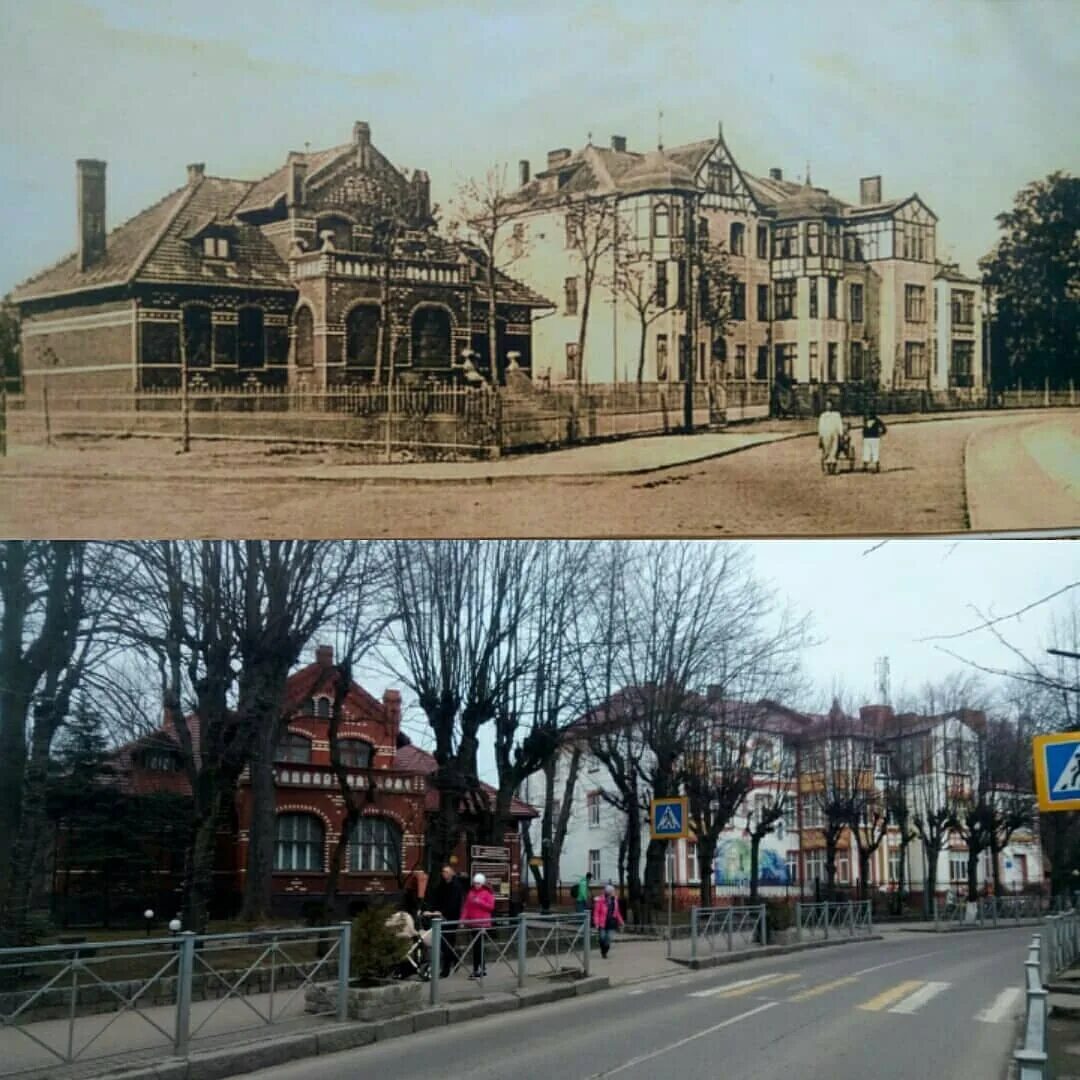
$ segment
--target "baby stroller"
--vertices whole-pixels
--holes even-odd
[[[423,912],[419,917],[420,925],[418,929],[409,913],[399,912],[387,919],[387,925],[398,931],[399,936],[407,938],[410,942],[407,953],[392,974],[393,979],[408,979],[415,976],[424,982],[430,980],[430,949],[431,939],[430,916]]]

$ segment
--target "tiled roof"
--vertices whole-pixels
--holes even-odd
[[[136,277],[142,280],[219,282],[229,284],[248,284],[258,287],[274,286],[291,288],[287,265],[257,227],[240,223],[229,224],[234,209],[250,189],[249,182],[228,179],[205,177],[195,185],[190,197],[176,213]],[[191,239],[213,224],[226,224],[230,238],[230,259],[204,259],[200,245]]]
[[[763,207],[771,209],[776,207],[779,203],[797,193],[802,185],[790,181],[776,180],[770,177],[759,177],[743,171],[742,175],[753,196]]]
[[[498,270],[496,276],[498,298],[502,303],[541,308],[554,308],[556,305],[525,284]],[[485,278],[487,259],[483,250],[469,243],[462,243],[461,248],[478,267],[480,272],[474,281],[475,294],[478,302],[486,302],[488,295]]]
[[[430,776],[437,770],[435,757],[423,750],[411,744],[397,749],[395,767],[404,771],[415,772]],[[473,812],[478,812],[490,808],[485,803],[494,804],[496,789],[482,781],[479,786],[482,794],[479,799],[466,798],[464,808]],[[525,818],[538,817],[538,811],[529,804],[513,796],[510,811],[514,817]],[[428,785],[425,806],[428,811],[437,811],[439,806],[439,794],[434,785]]]
[[[70,254],[55,265],[16,287],[12,294],[12,301],[18,302],[79,289],[104,287],[123,284],[130,280],[152,248],[156,239],[186,202],[192,189],[185,187],[171,193],[152,206],[111,231],[107,237],[105,255],[100,262],[82,273],[78,268],[77,254]]]
[[[288,162],[254,184],[235,210],[237,214],[270,208],[281,198],[285,196],[289,170]],[[296,153],[292,155],[294,160],[305,162],[308,168],[306,177],[309,181],[325,168],[332,164],[345,153],[355,147],[350,143],[316,152]]]

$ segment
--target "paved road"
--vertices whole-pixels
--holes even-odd
[[[882,474],[821,475],[814,437],[787,439],[711,460],[668,467],[646,475],[498,479],[491,483],[385,484],[352,477],[329,457],[320,480],[318,455],[299,455],[295,463],[283,462],[275,479],[266,454],[252,448],[249,456],[202,447],[179,467],[172,448],[131,443],[121,458],[114,444],[60,449],[31,459],[38,475],[19,475],[31,463],[13,459],[0,471],[0,530],[8,535],[99,538],[162,535],[193,537],[520,536],[611,536],[688,535],[711,537],[777,535],[853,535],[958,532],[968,530],[968,484],[975,488],[983,528],[1080,527],[1080,498],[1065,476],[1075,476],[1080,410],[1048,414],[994,415],[892,425],[884,440]],[[1041,477],[1057,476],[1054,501],[1047,505]],[[138,455],[145,479],[132,479],[131,454]],[[964,469],[970,441],[978,467]],[[1021,432],[1027,450],[1020,454],[1015,447]],[[643,456],[645,440],[632,446]]]
[[[1005,1075],[1023,1002],[1020,987],[1030,928],[949,935],[895,935],[885,941],[755,961],[708,972],[666,978],[558,1004],[473,1022],[254,1074],[262,1080],[342,1080],[359,1076],[394,1076],[396,1080],[467,1077],[471,1080],[597,1080],[608,1077],[637,1080],[671,1076],[686,1080],[894,1080],[925,1076],[964,1080],[994,1080]]]

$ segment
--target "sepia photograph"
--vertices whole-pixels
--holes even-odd
[[[4,373],[0,524],[15,536],[225,536],[818,536],[1072,529],[1079,525],[1080,178],[1075,177],[1078,13],[1068,2],[792,3],[686,5],[467,3],[186,4],[60,1],[5,7],[1,346]]]

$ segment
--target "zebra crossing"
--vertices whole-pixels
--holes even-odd
[[[817,1000],[835,992],[857,988],[864,973],[860,972],[809,985],[790,985],[806,979],[804,974],[773,972],[687,992],[687,998],[725,1000],[757,995],[782,1003],[798,1004]],[[900,980],[849,1007],[860,1012],[908,1016],[917,1015],[933,1005],[936,999],[949,992],[953,984],[947,981],[908,978]],[[989,1024],[1012,1023],[1023,1009],[1023,988],[1009,987],[997,993],[995,997],[974,1015],[974,1021]],[[661,990],[672,990],[678,987],[677,980],[666,980],[648,987],[626,991],[630,996]]]

